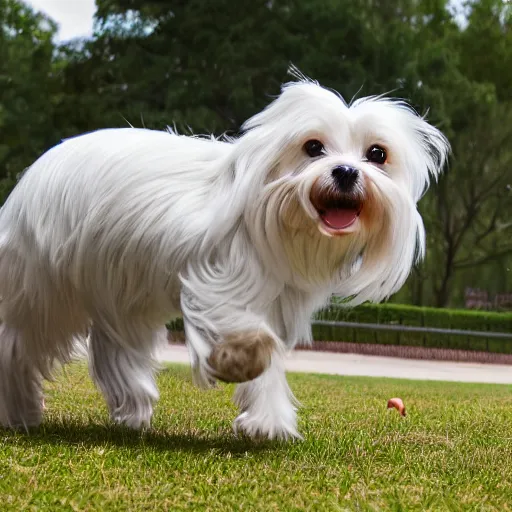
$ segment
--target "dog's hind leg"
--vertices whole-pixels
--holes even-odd
[[[153,410],[153,405],[159,396],[155,381],[156,365],[153,353],[164,331],[153,331],[137,324],[132,324],[131,329],[123,328],[121,334],[103,323],[93,322],[89,340],[90,366],[91,376],[105,397],[112,419],[116,422],[137,429],[150,426]]]
[[[8,427],[31,427],[39,425],[42,419],[43,396],[42,389],[42,379],[50,379],[55,363],[66,363],[73,357],[75,336],[85,329],[86,320],[79,308],[74,308],[72,300],[62,300],[63,296],[70,298],[63,289],[58,293],[46,282],[46,295],[43,299],[36,295],[28,296],[24,290],[20,290],[18,294],[9,293],[10,300],[4,297],[1,306],[0,345],[0,425]]]
[[[24,341],[23,332],[2,322],[0,326],[0,426],[16,428],[20,427],[27,428],[37,426],[41,423],[43,399],[42,388],[42,375],[38,368],[38,361],[34,360],[34,355],[27,352],[27,345]]]

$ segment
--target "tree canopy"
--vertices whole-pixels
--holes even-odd
[[[492,293],[512,291],[512,6],[502,0],[471,0],[464,4],[465,18],[454,15],[449,0],[299,0],[255,0],[249,3],[220,0],[98,0],[94,38],[55,44],[55,23],[18,0],[0,0],[0,193],[3,200],[15,184],[16,176],[45,150],[63,138],[103,127],[134,125],[162,129],[169,125],[199,133],[236,133],[243,121],[266,105],[288,78],[285,73],[291,62],[308,75],[339,91],[346,99],[381,93],[404,98],[446,133],[453,146],[453,156],[444,175],[419,203],[428,234],[427,257],[394,300],[424,305],[462,306],[465,287],[481,287]]]

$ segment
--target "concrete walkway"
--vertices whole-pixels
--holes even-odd
[[[311,351],[293,351],[286,362],[286,370],[292,372],[315,373],[342,375],[400,378],[405,379],[471,382],[485,383],[512,384],[512,366],[502,365],[440,361],[417,360],[386,357]],[[180,345],[170,345],[162,350],[160,355],[161,361],[189,364],[189,359],[187,347]]]

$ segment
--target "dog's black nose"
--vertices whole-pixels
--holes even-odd
[[[341,165],[336,167],[332,169],[332,175],[336,184],[340,189],[344,191],[348,191],[353,188],[357,180],[359,175],[359,171],[355,168],[350,166],[345,165]]]

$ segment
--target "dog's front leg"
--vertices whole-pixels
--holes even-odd
[[[279,354],[274,353],[269,367],[262,375],[255,379],[238,385],[234,397],[235,404],[240,407],[241,413],[236,419],[233,425],[235,432],[241,432],[253,438],[262,438],[286,440],[301,437],[297,429],[297,409],[295,405],[296,401],[288,385],[284,369],[284,361]]]
[[[181,305],[187,342],[191,356],[195,380],[200,386],[207,387],[216,380],[241,383],[253,380],[263,374],[270,366],[272,360],[284,351],[283,343],[261,316],[251,312],[232,307],[228,304],[222,304],[214,308],[203,306],[197,296],[182,294]]]

